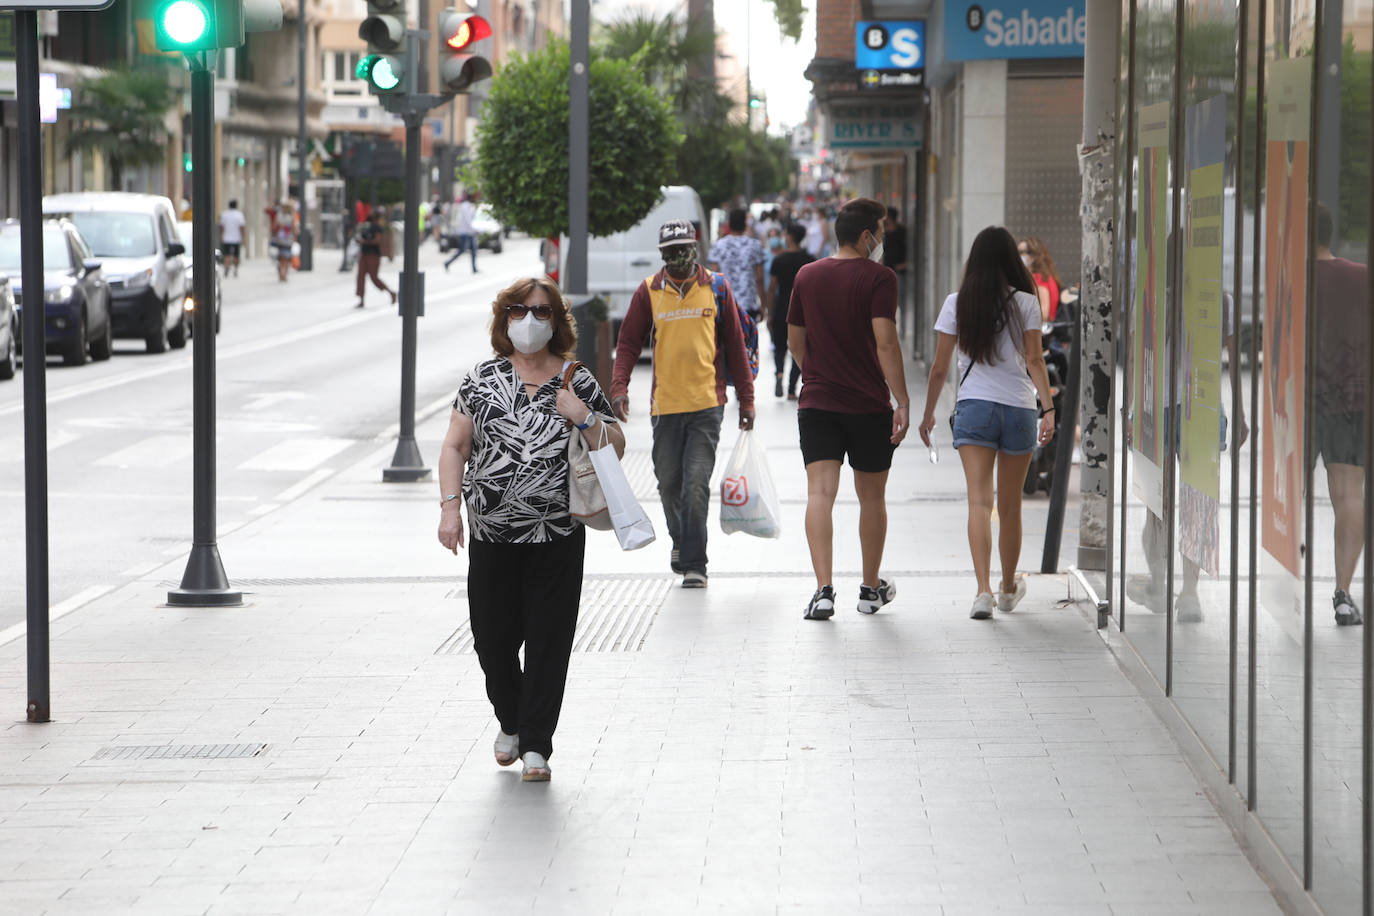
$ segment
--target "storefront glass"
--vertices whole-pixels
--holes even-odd
[[[1268,0],[1125,0],[1122,25],[1115,282],[1119,310],[1116,567],[1115,622],[1290,865],[1296,880],[1325,912],[1369,912],[1365,826],[1369,821],[1369,665],[1374,644],[1361,624],[1374,565],[1363,555],[1374,521],[1366,496],[1374,360],[1369,283],[1374,74],[1374,10],[1367,0],[1321,3]]]

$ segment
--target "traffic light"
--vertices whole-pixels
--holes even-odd
[[[237,47],[244,43],[245,32],[242,0],[163,0],[156,8],[154,18],[155,42],[157,49],[163,51],[193,51]]]
[[[452,8],[440,12],[438,34],[440,45],[439,83],[441,92],[449,94],[466,92],[472,84],[491,77],[493,68],[486,58],[467,52],[471,45],[492,35],[492,29],[487,20],[480,16],[466,14]]]
[[[390,93],[406,91],[405,79],[407,70],[406,39],[406,10],[404,0],[368,0],[366,17],[359,28],[359,38],[368,43],[367,54],[360,59],[355,71],[356,76],[369,84],[372,91],[380,93]]]

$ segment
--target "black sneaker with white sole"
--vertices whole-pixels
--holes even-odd
[[[703,588],[707,587],[708,577],[705,571],[690,570],[684,573],[682,584],[682,588]]]
[[[860,586],[857,611],[864,614],[874,614],[883,606],[891,602],[895,597],[896,592],[895,583],[885,579],[880,579],[877,588],[864,585]]]
[[[682,574],[684,571],[680,562],[680,551],[676,548],[672,548],[670,556],[670,570],[676,574]]]
[[[1362,625],[1363,621],[1361,611],[1347,592],[1338,588],[1333,595],[1333,602],[1336,624],[1340,626]]]
[[[816,591],[804,612],[804,619],[813,620],[825,620],[831,618],[834,613],[834,590],[832,586],[826,585]]]

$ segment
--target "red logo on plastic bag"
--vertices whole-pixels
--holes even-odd
[[[749,493],[747,477],[740,476],[738,477],[728,477],[722,480],[721,489],[721,497],[723,505],[734,506],[746,506],[749,501]]]

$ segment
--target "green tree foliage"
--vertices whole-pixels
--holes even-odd
[[[537,236],[557,235],[568,231],[568,150],[570,49],[566,42],[556,41],[537,53],[512,59],[494,76],[477,131],[478,146],[470,176],[500,221]],[[589,183],[589,228],[592,235],[603,236],[629,228],[643,218],[659,200],[661,186],[672,181],[673,157],[682,135],[669,105],[653,90],[630,62],[594,56],[590,66]]]
[[[1342,240],[1347,243],[1366,242],[1369,236],[1369,202],[1371,175],[1371,131],[1370,126],[1371,104],[1371,72],[1374,68],[1374,56],[1368,51],[1356,52],[1353,35],[1347,35],[1342,49],[1340,137],[1341,152],[1339,213],[1337,218]]]
[[[639,71],[644,82],[670,100],[679,117],[685,137],[676,151],[673,183],[687,185],[696,190],[707,208],[719,206],[735,198],[745,187],[745,170],[752,169],[755,192],[766,195],[788,187],[793,166],[787,141],[748,130],[742,119],[734,116],[735,101],[721,93],[712,79],[693,74],[690,64],[714,52],[717,36],[702,23],[683,19],[672,13],[661,16],[630,14],[603,26],[598,32],[598,47],[604,56],[628,61]]]
[[[123,189],[124,169],[161,163],[166,155],[165,117],[175,101],[176,92],[161,69],[117,69],[79,83],[70,114],[76,126],[68,137],[66,147],[68,155],[78,151],[101,152],[110,169],[110,184],[116,189]]]
[[[782,35],[794,42],[798,41],[801,36],[803,21],[807,10],[800,0],[770,0],[774,8],[775,19]]]

